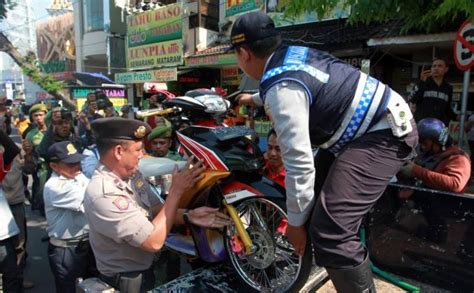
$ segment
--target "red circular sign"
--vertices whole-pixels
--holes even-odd
[[[474,24],[470,20],[466,20],[461,26],[456,35],[456,39],[454,43],[454,59],[457,66],[461,71],[465,71],[469,69],[474,66]]]

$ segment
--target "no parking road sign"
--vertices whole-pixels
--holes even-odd
[[[456,39],[454,45],[454,57],[457,67],[462,71],[470,70],[469,69],[474,66],[474,24],[471,20],[466,20],[461,26],[456,35]]]

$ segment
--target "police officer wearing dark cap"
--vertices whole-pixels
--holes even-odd
[[[241,69],[253,78],[260,81],[259,94],[238,96],[241,103],[262,105],[273,121],[285,164],[288,219],[287,237],[301,256],[308,249],[305,224],[311,217],[310,233],[314,246],[316,262],[326,268],[338,292],[375,292],[369,262],[368,252],[359,239],[358,232],[363,218],[382,194],[390,180],[398,171],[417,144],[416,128],[408,105],[400,95],[381,82],[336,58],[324,52],[308,47],[283,45],[281,36],[270,17],[262,12],[251,12],[239,16],[234,23],[231,32],[231,41]],[[319,161],[314,162],[312,147],[323,149],[324,157],[334,162],[325,174]],[[318,168],[318,180],[322,174],[322,185],[315,184],[315,167]]]
[[[184,224],[184,214],[188,215],[189,221],[194,224],[204,226],[223,225],[228,223],[225,215],[222,216],[215,211],[205,207],[199,215],[198,209],[191,211],[178,210],[178,203],[182,194],[191,189],[200,178],[204,168],[201,161],[191,167],[190,159],[184,169],[173,173],[173,181],[165,203],[161,206],[153,206],[149,196],[136,190],[147,183],[143,181],[131,183],[137,174],[138,160],[143,157],[143,139],[151,130],[149,126],[141,121],[114,117],[95,120],[91,126],[95,133],[98,150],[100,154],[100,163],[92,177],[86,193],[85,202],[86,213],[90,226],[90,242],[94,252],[101,279],[122,292],[139,292],[152,289],[154,281],[153,273],[150,268],[153,260],[153,254],[161,249],[168,233],[174,224]]]
[[[80,161],[85,158],[70,141],[63,141],[52,144],[49,148],[47,160],[53,172],[44,187],[44,198],[46,217],[48,225],[47,229],[49,238],[48,254],[51,270],[55,279],[56,292],[75,292],[75,282],[78,277],[84,278],[88,276],[88,269],[91,265],[92,253],[88,240],[89,226],[84,211],[84,196],[89,180],[81,171]]]

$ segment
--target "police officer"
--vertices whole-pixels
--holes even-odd
[[[298,254],[302,255],[307,247],[305,223],[312,214],[310,229],[317,263],[326,268],[338,292],[375,292],[367,251],[360,242],[358,231],[363,217],[380,197],[389,181],[396,173],[413,150],[417,142],[416,126],[413,121],[409,107],[401,97],[386,85],[328,54],[312,48],[282,45],[280,34],[269,17],[261,12],[250,12],[237,18],[231,31],[232,46],[235,50],[240,68],[253,78],[260,81],[260,93],[254,96],[244,95],[240,97],[242,103],[263,104],[267,113],[273,120],[286,171],[285,185],[287,192],[288,225],[287,236]],[[337,156],[328,173],[320,193],[315,195],[315,167],[320,165],[313,163],[312,146],[318,146]]]
[[[88,233],[89,227],[84,212],[84,196],[89,180],[81,171],[81,161],[86,157],[79,153],[73,144],[69,140],[53,143],[48,149],[47,158],[52,174],[46,183],[44,189],[44,197],[48,234],[50,238],[48,248],[48,255],[51,269],[55,279],[56,292],[75,292],[75,282],[78,277],[87,277],[87,271],[91,264],[92,254],[88,239]]]
[[[228,217],[214,209],[203,207],[188,211],[177,209],[181,195],[192,188],[199,179],[204,168],[202,161],[191,166],[191,158],[182,171],[173,173],[173,181],[165,203],[159,210],[153,207],[150,198],[145,193],[135,191],[145,182],[132,182],[132,177],[137,173],[138,161],[143,155],[143,139],[150,131],[150,127],[142,121],[114,117],[95,120],[91,126],[95,133],[98,150],[100,154],[100,162],[88,186],[84,204],[90,227],[89,237],[95,256],[101,279],[122,292],[139,292],[152,289],[154,278],[150,269],[153,259],[153,253],[159,251],[163,246],[165,239],[173,224],[182,224],[187,223],[207,227],[222,227],[229,223]]]

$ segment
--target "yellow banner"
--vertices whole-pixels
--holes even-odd
[[[182,65],[183,61],[183,49],[182,40],[174,40],[163,42],[140,46],[138,47],[128,48],[127,57],[127,67],[129,70],[144,69]]]

